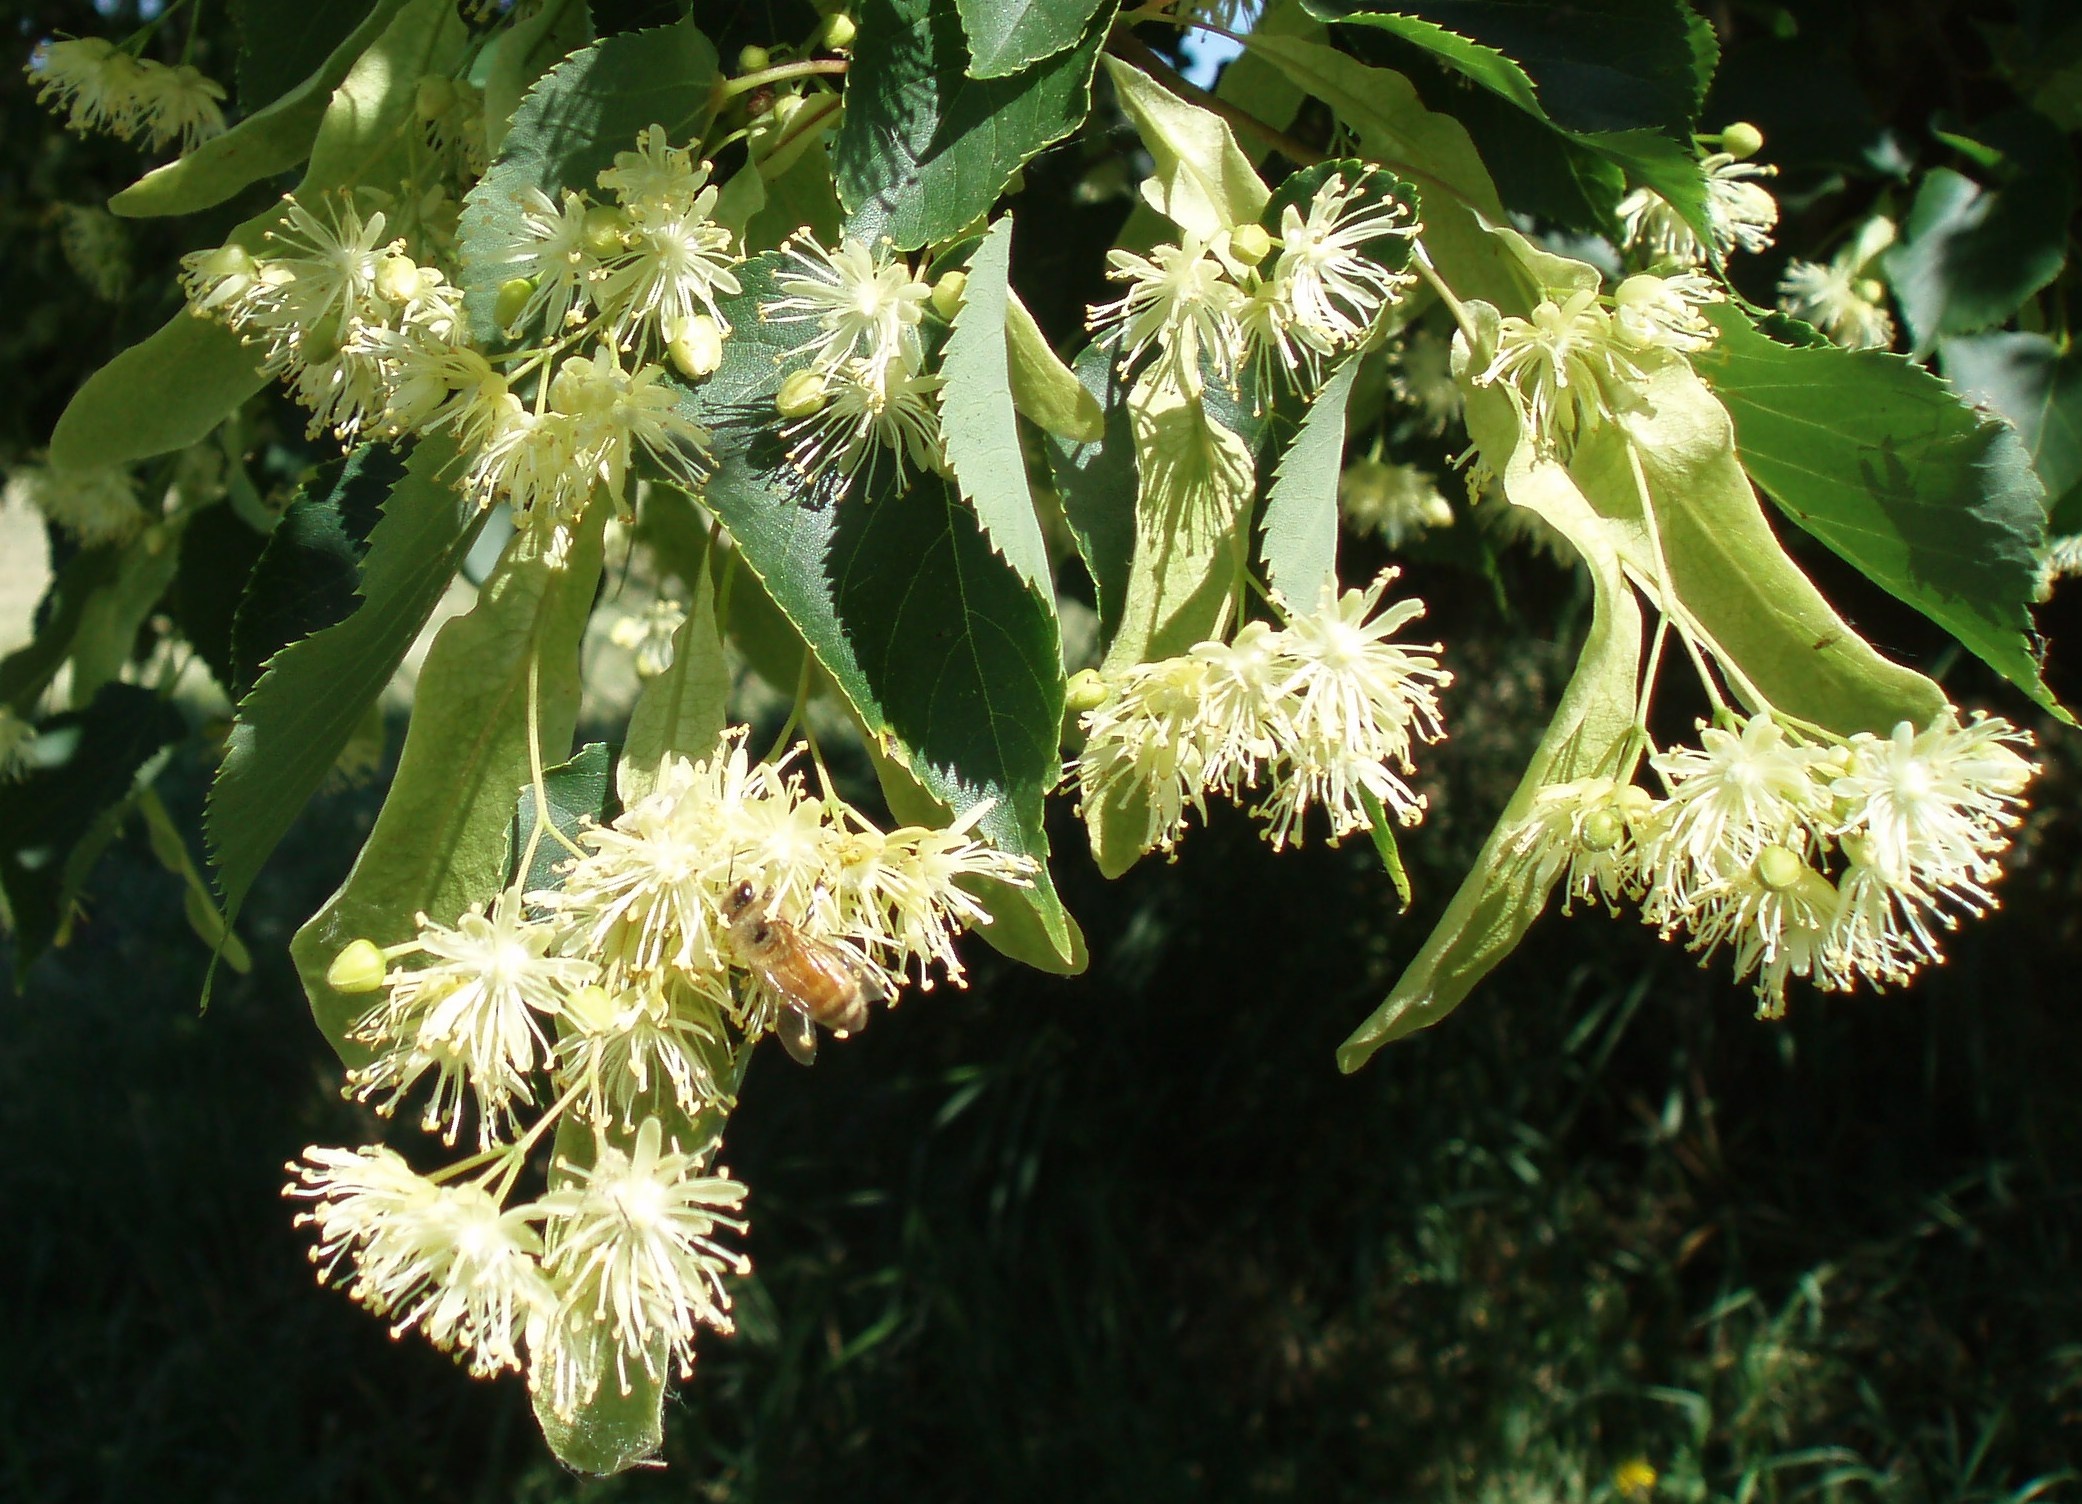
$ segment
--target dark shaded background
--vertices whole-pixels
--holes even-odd
[[[2068,1469],[2082,1457],[2082,1120],[2072,979],[2082,861],[2073,741],[2049,736],[2037,805],[1995,916],[1958,939],[1951,964],[1900,996],[1796,999],[1784,1024],[1753,1022],[1748,995],[1631,923],[1554,916],[1458,1015],[1343,1079],[1331,1053],[1414,949],[1486,830],[1566,673],[1585,604],[1539,561],[1510,559],[1495,588],[1441,563],[1412,572],[1461,677],[1447,704],[1455,738],[1430,758],[1434,818],[1405,844],[1420,899],[1405,919],[1365,845],[1272,857],[1247,821],[1229,815],[1114,885],[1090,870],[1074,821],[1057,825],[1061,890],[1091,938],[1092,974],[1065,982],[1008,967],[977,945],[972,989],[917,997],[805,1073],[777,1055],[755,1064],[726,1151],[753,1191],[755,1280],[740,1293],[741,1336],[713,1343],[668,1415],[667,1469],[594,1485],[567,1476],[546,1456],[517,1380],[483,1385],[313,1283],[279,1192],[282,1163],[308,1143],[366,1142],[376,1125],[346,1105],[285,958],[288,935],[345,873],[381,786],[324,794],[269,870],[241,922],[258,964],[196,1014],[204,958],[140,832],[110,850],[78,934],[0,1006],[0,1500],[1588,1499],[1614,1496],[1613,1469],[1639,1458],[1660,1472],[1659,1497],[1965,1499],[2082,1498]],[[1890,190],[1873,159],[1935,163],[1932,111],[1980,112],[2003,102],[1978,25],[2000,6],[1725,7],[1724,117],[1762,124],[1790,206],[1781,245],[1811,252]],[[87,297],[48,231],[52,203],[92,203],[135,170],[129,147],[54,135],[12,72],[0,77],[0,248],[13,294],[0,314],[0,458],[37,443],[80,376],[167,312],[166,261],[218,225],[130,226],[133,292],[111,304]],[[1021,285],[1054,292],[1053,327],[1071,322],[1122,206],[1065,203],[1085,164],[1073,147],[1028,171],[1050,234],[1018,246]],[[2025,709],[1916,619],[1817,555],[1807,560],[1860,628],[1970,702]],[[194,831],[208,768],[191,758],[165,780],[177,820]],[[75,5],[25,9],[17,32],[103,29]],[[2059,599],[2046,615],[2058,688],[2079,688],[2058,658],[2074,612]],[[726,46],[757,38],[752,8],[717,7]],[[1776,280],[1777,252],[1742,272],[1758,297]],[[1361,545],[1346,562],[1355,579],[1381,562]]]

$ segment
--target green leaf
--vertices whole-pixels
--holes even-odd
[[[240,596],[232,629],[233,696],[244,698],[276,652],[339,623],[354,613],[361,593],[361,566],[387,500],[406,473],[406,460],[397,450],[371,443],[321,468],[284,510]]]
[[[1586,0],[1563,6],[1540,0],[1428,0],[1422,15],[1377,14],[1340,0],[1309,0],[1308,8],[1321,18],[1381,29],[1429,51],[1474,82],[1567,130],[1584,133],[1652,129],[1682,136],[1691,130],[1698,97],[1696,53],[1688,7],[1668,0]]]
[[[126,801],[143,770],[163,748],[183,737],[186,729],[179,713],[165,700],[135,685],[113,683],[105,685],[89,707],[52,716],[38,723],[24,771],[0,785],[0,879],[14,923],[13,972],[18,988],[31,963],[63,931],[72,897],[87,873],[72,870],[83,847],[96,852],[113,829],[112,822],[93,840],[104,813]]]
[[[1626,535],[1625,552],[1637,578],[1655,582],[1667,564],[1669,585],[1688,613],[1742,671],[1735,688],[1745,701],[1744,679],[1777,709],[1847,735],[1864,730],[1884,735],[1903,719],[1925,726],[1943,712],[1946,697],[1930,679],[1883,658],[1847,625],[1779,544],[1738,459],[1729,415],[1685,362],[1672,361],[1650,373],[1642,389],[1642,408],[1584,437],[1568,467],[1589,503]],[[1655,534],[1640,526],[1642,481],[1655,508]]]
[[[1008,215],[997,222],[970,257],[963,301],[941,355],[941,426],[944,449],[953,476],[993,546],[1053,613],[1053,574],[1026,473],[1014,406],[1008,355],[1008,273],[1013,221]]]
[[[2044,530],[2043,493],[2015,429],[1975,413],[1932,375],[1906,359],[1882,352],[1787,347],[1767,338],[1728,304],[1704,310],[1721,332],[1716,344],[1693,361],[1733,417],[1739,454],[1746,469],[1789,517],[1884,588],[1924,613],[2041,704],[2063,715],[2044,686],[2033,651],[2030,615]]]
[[[1505,494],[1512,504],[1526,506],[1564,533],[1588,566],[1595,591],[1592,624],[1577,665],[1546,732],[1469,874],[1383,1004],[1338,1048],[1338,1064],[1345,1073],[1357,1070],[1383,1045],[1442,1020],[1513,950],[1544,909],[1552,885],[1537,883],[1530,865],[1510,859],[1507,844],[1543,786],[1610,771],[1620,745],[1633,730],[1643,634],[1641,610],[1624,574],[1609,521],[1598,515],[1561,465],[1534,457],[1531,446],[1517,443],[1518,420],[1502,394],[1480,388],[1468,396],[1467,423],[1488,464],[1501,464]]]
[[[833,152],[839,199],[854,220],[853,232],[867,240],[885,234],[906,251],[947,239],[987,214],[1013,173],[1043,148],[1071,134],[1089,111],[1091,73],[1108,24],[1102,7],[1077,45],[1007,77],[979,80],[966,77],[960,19],[953,0],[864,0],[857,13],[859,31],[845,89],[845,109]]]
[[[2042,117],[2017,110],[1977,128],[1975,138],[2001,148],[2013,168],[2008,180],[1989,188],[1947,167],[1926,173],[1894,244],[1883,255],[1885,271],[1919,357],[1934,349],[1940,336],[1973,332],[2005,322],[2031,295],[2052,282],[2066,261],[2068,224],[2076,205],[2075,167],[2066,139]]]
[[[520,99],[533,84],[562,59],[593,42],[592,20],[586,0],[542,0],[533,14],[495,35],[486,48],[483,78],[486,149],[494,158],[499,154]]]
[[[623,801],[617,794],[618,765],[614,747],[597,741],[584,746],[569,760],[543,771],[544,817],[543,834],[536,836],[537,791],[531,782],[520,787],[508,840],[510,859],[506,880],[509,886],[518,881],[525,894],[562,888],[558,865],[569,857],[569,845],[588,824],[607,825],[622,812]],[[534,849],[525,871],[520,870],[524,858],[530,856],[531,841]],[[551,829],[563,836],[563,842],[550,834]]]
[[[1224,230],[1259,221],[1270,193],[1221,117],[1184,100],[1137,68],[1109,54],[1103,59],[1122,107],[1136,127],[1154,162],[1154,171],[1141,182],[1143,200],[1187,233],[1209,241]]]
[[[1079,40],[1094,16],[1102,9],[1111,10],[1115,0],[956,0],[971,59],[965,71],[975,79],[990,79],[1018,73],[1032,64],[1070,48]]]
[[[1360,362],[1355,356],[1342,361],[1314,398],[1293,441],[1283,453],[1267,495],[1262,522],[1262,552],[1268,585],[1301,610],[1312,608],[1326,587],[1335,585],[1338,530],[1337,487],[1343,464],[1348,404]]]
[[[645,685],[632,709],[625,744],[616,771],[618,795],[624,804],[648,795],[667,755],[699,761],[713,753],[725,728],[731,679],[715,617],[714,595],[709,570],[697,559],[690,575],[681,575],[694,594],[685,618],[673,636],[671,665]]]
[[[344,1034],[367,1000],[338,993],[326,983],[325,970],[341,948],[357,937],[391,945],[412,935],[418,912],[450,923],[472,902],[486,902],[504,885],[509,860],[508,839],[517,792],[530,779],[529,718],[531,664],[536,666],[536,729],[544,758],[559,757],[570,745],[579,702],[579,646],[601,572],[601,536],[608,505],[597,500],[575,532],[566,563],[556,568],[528,547],[529,534],[517,534],[469,613],[447,622],[436,637],[416,686],[414,708],[396,775],[374,827],[344,884],[295,935],[290,949],[321,1031],[350,1066],[363,1056]]]
[[[656,123],[675,142],[699,141],[710,119],[719,71],[714,45],[690,20],[668,26],[609,36],[564,61],[541,78],[515,108],[497,160],[466,197],[456,246],[473,325],[480,340],[496,341],[500,334],[490,310],[508,271],[495,257],[520,215],[519,195],[531,187],[555,197],[565,188],[595,191],[599,172],[612,166],[614,155],[633,149],[638,134]]]
[[[2062,351],[2047,336],[2035,333],[1995,332],[1947,339],[1939,345],[1939,361],[1946,377],[1966,401],[1988,406],[2009,420],[2016,428],[2044,488],[2051,532],[2075,532],[2078,519],[2070,516],[2082,494],[2082,351]]]
[[[1105,416],[1097,400],[1061,360],[1018,295],[1007,288],[1005,330],[1008,347],[1010,387],[1014,408],[1047,432],[1078,444],[1097,441],[1104,432]]]
[[[251,954],[219,910],[209,886],[190,855],[184,837],[154,789],[148,787],[137,790],[132,799],[145,824],[151,849],[165,871],[182,880],[184,912],[195,935],[215,954],[220,954],[233,970],[242,974],[251,971]]]
[[[1060,504],[1072,538],[1094,584],[1103,642],[1112,640],[1123,618],[1135,544],[1135,501],[1138,486],[1133,432],[1126,405],[1127,383],[1120,376],[1110,349],[1090,344],[1076,358],[1072,372],[1102,415],[1101,434],[1089,441],[1073,442],[1051,435],[1046,446]]]
[[[482,517],[441,478],[456,452],[445,440],[422,440],[402,478],[391,488],[360,563],[358,603],[346,617],[274,652],[249,692],[243,697],[206,805],[205,826],[227,912],[234,920],[265,861],[337,761],[428,619],[478,533]],[[356,477],[369,473],[352,460],[336,493],[353,491]]]
[[[311,146],[309,164],[296,192],[307,197],[322,190],[365,182],[380,186],[417,180],[419,155],[418,80],[430,74],[450,75],[461,62],[469,43],[468,29],[450,0],[407,0],[371,47],[355,61],[333,96]]]
[[[255,85],[245,82],[246,58],[272,55],[266,51],[242,54],[241,102],[246,117],[174,161],[156,168],[109,200],[110,211],[122,216],[146,217],[188,214],[219,204],[255,182],[288,171],[306,158],[330,105],[333,92],[393,18],[403,0],[333,0],[316,8],[321,23],[300,27],[300,36],[315,42],[331,35],[342,20],[352,21],[352,28],[334,37],[336,45],[303,63],[270,69]],[[305,10],[267,0],[253,0],[241,10],[241,29],[264,16],[270,24]]]
[[[1043,602],[992,547],[974,516],[938,474],[926,473],[899,487],[885,461],[872,485],[864,474],[849,492],[833,483],[812,491],[786,456],[772,405],[780,383],[807,358],[790,347],[790,335],[758,318],[758,305],[775,297],[774,279],[784,259],[766,252],[739,269],[743,292],[723,304],[734,326],[721,369],[695,392],[700,416],[714,431],[718,467],[702,498],[731,534],[742,559],[806,642],[868,732],[937,799],[958,814],[990,798],[979,830],[996,844],[1046,862],[1043,795],[1056,779],[1064,684],[1051,601]],[[1035,896],[1059,949],[1069,944],[1060,904],[1044,876]]]
[[[1400,853],[1396,825],[1373,792],[1362,786],[1358,792],[1368,814],[1370,835],[1397,896],[1401,913],[1407,913],[1413,901],[1411,884]]]
[[[1507,221],[1495,187],[1466,129],[1450,116],[1426,110],[1407,78],[1390,70],[1368,66],[1330,47],[1298,38],[1250,35],[1245,39],[1248,49],[1279,67],[1295,83],[1329,107],[1360,138],[1365,156],[1418,185],[1424,196],[1424,242],[1448,283],[1462,298],[1480,298],[1510,312],[1529,312],[1538,294],[1516,261],[1499,253],[1488,228]]]

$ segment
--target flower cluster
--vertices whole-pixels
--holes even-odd
[[[1790,259],[1778,285],[1779,307],[1810,323],[1835,344],[1850,349],[1888,348],[1893,343],[1896,326],[1885,305],[1886,288],[1876,275],[1880,255],[1895,240],[1896,228],[1891,219],[1876,215],[1826,264]]]
[[[289,1193],[312,1201],[321,1271],[374,1311],[465,1357],[476,1371],[526,1367],[532,1384],[565,1414],[588,1401],[611,1367],[626,1392],[632,1362],[656,1380],[665,1351],[686,1371],[697,1325],[729,1329],[727,1276],[747,1267],[713,1235],[742,1229],[743,1186],[706,1167],[714,1142],[671,1143],[667,1123],[714,1122],[729,1111],[750,1045],[809,1016],[821,1001],[800,991],[803,965],[868,999],[893,997],[900,974],[963,980],[954,934],[990,917],[963,884],[979,879],[1025,885],[1033,864],[976,839],[982,804],[946,829],[879,829],[837,798],[812,794],[786,766],[750,761],[739,729],[703,762],[667,759],[652,790],[610,824],[583,828],[551,891],[508,890],[449,925],[421,916],[416,937],[384,951],[365,939],[344,948],[328,975],[338,990],[381,994],[348,1031],[367,1059],[349,1074],[348,1091],[386,1116],[424,1087],[422,1126],[452,1144],[472,1121],[480,1153],[445,1173],[421,1178],[388,1149],[308,1150]],[[591,1163],[558,1162],[560,1183],[534,1202],[508,1207],[506,1198],[532,1146],[566,1114],[594,1133]],[[522,1112],[548,1103],[523,1132]]]
[[[1769,248],[1779,215],[1777,202],[1758,180],[1776,175],[1776,167],[1748,160],[1763,146],[1763,136],[1752,126],[1740,122],[1722,133],[1723,150],[1706,155],[1699,163],[1705,180],[1705,212],[1711,243],[1703,243],[1685,218],[1662,196],[1646,186],[1634,189],[1617,206],[1625,251],[1653,268],[1682,270],[1724,261],[1735,249],[1753,253]]]
[[[1118,347],[1124,364],[1136,365],[1155,352],[1144,378],[1198,396],[1204,366],[1232,391],[1246,365],[1265,377],[1277,366],[1293,381],[1314,381],[1325,358],[1358,345],[1413,278],[1381,260],[1382,242],[1407,242],[1419,232],[1407,205],[1379,190],[1372,175],[1334,162],[1303,205],[1291,201],[1281,208],[1276,234],[1256,224],[1233,227],[1211,238],[1189,233],[1180,243],[1155,246],[1148,256],[1116,248],[1108,252],[1108,277],[1128,285],[1121,298],[1088,310],[1089,328]]]
[[[105,132],[129,141],[141,134],[154,152],[176,142],[184,153],[225,129],[220,103],[226,96],[224,88],[188,64],[169,66],[134,55],[102,37],[48,41],[37,48],[25,70],[37,89],[38,101],[66,115],[66,127],[78,133]]]
[[[34,507],[53,523],[72,533],[85,548],[122,543],[137,535],[153,518],[142,502],[140,483],[128,469],[115,465],[73,470],[35,462],[9,467],[2,492],[6,504]]]
[[[792,269],[776,278],[778,298],[762,306],[761,317],[771,323],[804,325],[804,336],[787,358],[809,362],[785,382],[777,399],[791,461],[812,480],[834,472],[850,479],[865,461],[872,475],[882,453],[891,455],[899,485],[907,468],[930,469],[939,462],[939,427],[935,400],[942,378],[927,373],[924,322],[935,293],[885,241],[872,247],[848,237],[834,251],[803,235],[784,248]]]
[[[387,229],[383,211],[364,216],[345,194],[311,207],[290,199],[262,255],[235,244],[186,257],[183,273],[194,313],[219,319],[266,351],[265,369],[286,379],[318,429],[330,428],[344,440],[437,433],[450,435],[467,457],[461,484],[481,505],[503,500],[556,551],[598,488],[626,506],[628,478],[639,456],[682,485],[697,485],[707,466],[707,431],[687,413],[660,360],[669,358],[690,378],[714,371],[727,330],[715,298],[738,290],[732,234],[710,217],[718,193],[700,164],[653,125],[597,179],[616,202],[600,205],[573,191],[557,202],[533,187],[520,194],[474,271],[498,282],[495,315],[516,347],[490,351],[473,342],[458,282]]]
[[[1753,976],[1762,1016],[1782,1015],[1788,979],[1806,977],[1825,991],[1904,983],[1923,964],[1943,961],[1940,934],[1995,904],[1990,889],[2034,767],[2019,751],[2030,738],[2000,718],[1977,715],[1965,725],[1950,711],[1923,731],[1903,722],[1887,737],[1864,732],[1843,740],[1805,739],[1767,715],[1703,730],[1700,746],[1675,749],[1649,759],[1668,791],[1660,801],[1638,785],[1598,776],[1542,789],[1509,848],[1542,885],[1563,881],[1566,902],[1637,900],[1645,920],[1704,954],[1731,947],[1737,979]]]
[[[1306,811],[1319,805],[1330,819],[1332,842],[1370,825],[1372,805],[1410,826],[1421,820],[1426,801],[1408,785],[1413,744],[1444,737],[1436,693],[1452,681],[1436,659],[1441,647],[1392,642],[1389,635],[1423,613],[1422,601],[1400,601],[1375,614],[1395,571],[1387,570],[1366,589],[1326,595],[1314,612],[1290,614],[1283,628],[1253,620],[1227,642],[1203,642],[1181,657],[1139,664],[1105,677],[1103,699],[1080,718],[1087,740],[1074,770],[1086,810],[1141,800],[1148,810],[1141,848],[1171,851],[1186,829],[1189,812],[1205,819],[1207,793],[1237,799],[1263,783],[1270,788],[1255,811],[1269,821],[1268,837],[1276,849],[1301,840]]]
[[[1429,530],[1454,524],[1454,514],[1432,474],[1421,467],[1368,457],[1352,461],[1340,475],[1337,491],[1339,511],[1346,525],[1356,531],[1375,534],[1391,551]]]
[[[1665,277],[1642,273],[1623,280],[1608,297],[1588,288],[1539,302],[1529,317],[1507,316],[1500,321],[1493,356],[1471,379],[1479,387],[1502,383],[1534,443],[1547,453],[1562,452],[1588,430],[1635,407],[1638,389],[1656,363],[1688,355],[1709,345],[1717,332],[1697,311],[1701,305],[1722,300],[1722,293],[1700,273]]]

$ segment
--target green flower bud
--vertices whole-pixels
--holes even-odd
[[[1801,882],[1803,874],[1809,870],[1803,858],[1789,848],[1773,845],[1763,849],[1756,858],[1754,870],[1757,881],[1768,890],[1781,893],[1789,891]]]
[[[1236,260],[1248,266],[1255,266],[1271,252],[1274,242],[1269,232],[1260,224],[1250,223],[1235,227],[1230,233],[1229,251]]]
[[[763,71],[771,66],[771,54],[767,48],[755,45],[747,45],[741,49],[737,61],[739,74],[749,74]]]
[[[418,80],[414,104],[416,116],[423,122],[431,122],[443,117],[454,105],[457,97],[454,81],[445,76],[429,75]]]
[[[594,257],[603,259],[617,254],[624,246],[624,234],[628,223],[624,212],[615,206],[595,205],[588,208],[585,214],[582,235],[586,251]]]
[[[379,294],[394,303],[404,303],[418,292],[420,285],[419,267],[409,257],[402,255],[389,255],[378,264],[374,281]]]
[[[564,1006],[565,1015],[581,1030],[594,1033],[604,1032],[612,1027],[616,1014],[613,1001],[607,991],[596,982],[579,988],[568,997]]]
[[[365,994],[379,990],[383,985],[387,970],[387,964],[381,949],[364,937],[352,941],[338,953],[327,968],[326,983],[336,991],[351,994]]]
[[[934,310],[943,318],[951,321],[963,303],[967,279],[966,271],[957,269],[947,272],[934,283],[929,296]]]
[[[827,16],[820,30],[819,44],[829,50],[842,51],[851,47],[857,35],[857,26],[848,13],[841,11]]]
[[[502,283],[498,290],[493,312],[495,322],[502,329],[511,328],[519,320],[537,288],[536,280],[529,278],[514,278]]]
[[[1582,828],[1581,844],[1585,850],[1600,853],[1613,850],[1625,836],[1625,823],[1617,810],[1609,805],[1593,811],[1585,817]]]
[[[793,373],[784,380],[775,398],[775,407],[781,417],[792,420],[808,417],[819,411],[826,404],[828,391],[826,379],[822,373],[812,370],[801,370]]]
[[[1070,678],[1066,687],[1066,710],[1079,716],[1096,709],[1109,697],[1105,681],[1097,671],[1088,668],[1079,671]]]
[[[1885,287],[1879,280],[1867,277],[1859,279],[1855,284],[1855,291],[1866,303],[1878,304],[1884,299]]]
[[[713,373],[721,363],[723,351],[723,335],[715,320],[706,314],[698,314],[685,321],[674,333],[668,345],[668,353],[675,367],[690,379],[701,379]]]
[[[1751,158],[1762,148],[1765,139],[1760,129],[1749,122],[1737,122],[1725,128],[1721,137],[1722,151],[1739,160]]]
[[[775,96],[769,114],[775,123],[785,123],[800,109],[804,101],[800,93],[785,93]]]

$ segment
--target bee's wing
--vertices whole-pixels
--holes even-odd
[[[791,1005],[781,1007],[776,1025],[776,1033],[785,1049],[797,1063],[806,1066],[814,1064],[818,1043],[816,1025],[806,1010]]]

